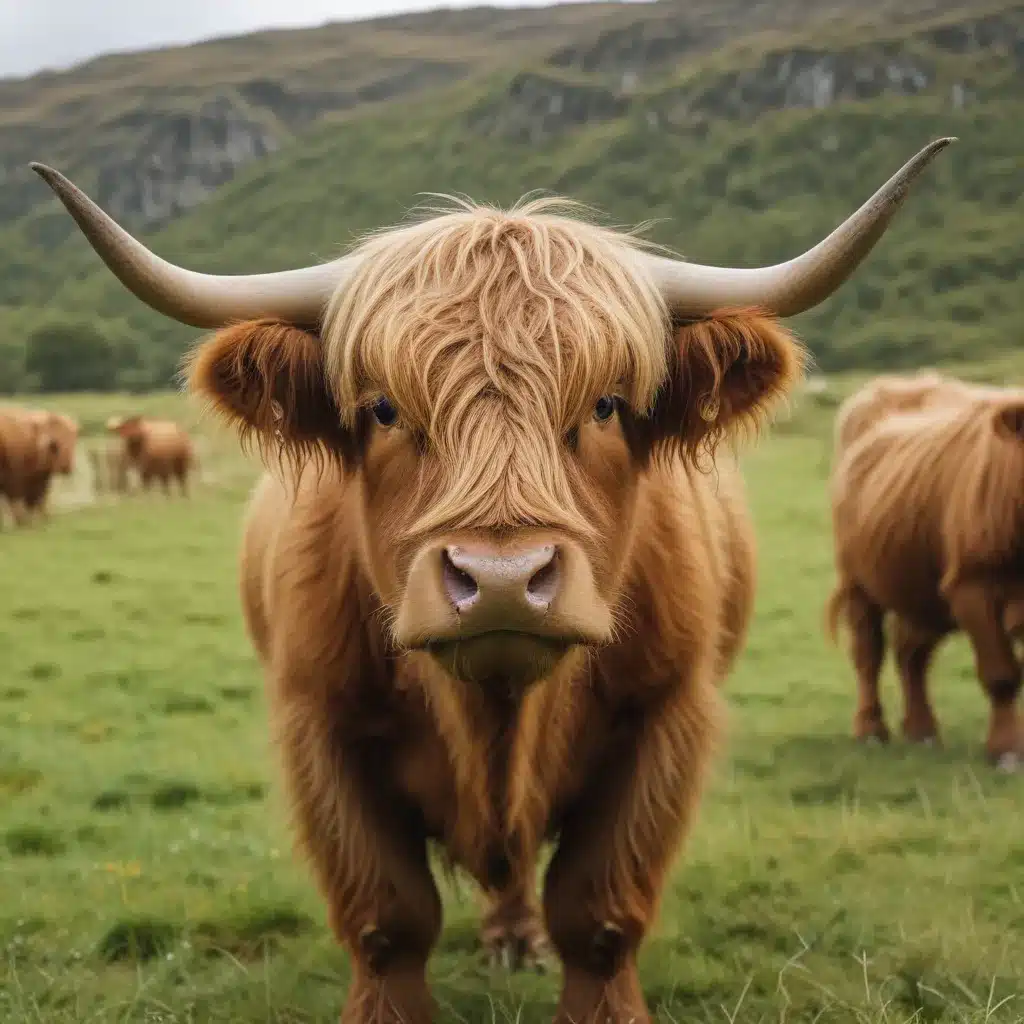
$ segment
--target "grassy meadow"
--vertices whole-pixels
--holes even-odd
[[[235,581],[240,517],[257,465],[238,454],[232,439],[203,422],[204,479],[191,500],[137,495],[60,510],[41,528],[0,532],[0,1020],[7,1024],[306,1022],[337,1020],[348,967],[325,927],[324,911],[305,870],[291,852],[259,672],[243,629]],[[937,658],[933,691],[945,742],[941,749],[861,748],[849,736],[855,690],[850,666],[822,637],[822,606],[832,581],[826,483],[833,397],[808,395],[745,459],[762,560],[757,617],[744,657],[728,684],[731,735],[695,832],[673,876],[658,927],[641,956],[641,977],[658,1022],[993,1022],[1024,1020],[1024,858],[1019,843],[1024,781],[988,769],[982,750],[986,709],[965,642],[957,638]],[[442,1021],[534,1023],[551,1019],[558,977],[491,973],[476,950],[476,900],[470,888],[448,891],[445,931],[431,968]],[[161,409],[195,425],[199,412],[176,394],[145,397],[48,397],[45,404],[78,412],[94,444],[109,413]],[[889,725],[901,717],[891,665],[885,669]]]

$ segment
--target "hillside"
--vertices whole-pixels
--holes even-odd
[[[401,218],[424,192],[449,192],[507,204],[533,188],[554,191],[591,203],[619,224],[656,219],[652,234],[695,260],[749,265],[785,258],[821,237],[930,137],[953,134],[962,140],[932,167],[883,243],[848,286],[797,324],[825,368],[896,365],[999,354],[1013,348],[1019,335],[1024,244],[1018,207],[1024,180],[1020,128],[1024,111],[1024,3],[821,4],[810,22],[802,2],[570,5],[541,9],[436,13],[299,32],[267,33],[143,55],[104,58],[62,75],[0,84],[0,153],[6,179],[0,194],[0,350],[0,370],[11,387],[27,382],[21,340],[57,312],[95,320],[119,354],[122,384],[165,384],[192,333],[146,311],[115,285],[40,181],[25,177],[24,160],[41,159],[63,169],[163,255],[201,269],[230,272],[276,269],[331,255],[360,231]]]

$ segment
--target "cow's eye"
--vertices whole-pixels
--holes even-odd
[[[595,405],[594,414],[595,419],[601,422],[605,422],[612,416],[615,411],[616,405],[614,397],[606,395],[598,399]]]
[[[382,426],[387,427],[392,425],[398,420],[398,413],[394,406],[387,398],[382,396],[375,401],[372,407],[373,414],[377,422]]]

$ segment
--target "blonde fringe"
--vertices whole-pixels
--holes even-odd
[[[446,500],[416,529],[429,529],[445,522],[530,521],[532,509],[564,508],[568,527],[590,529],[574,505],[566,470],[556,450],[560,435],[579,425],[603,394],[616,393],[642,412],[649,410],[667,370],[668,310],[634,254],[644,244],[634,237],[566,216],[576,205],[540,198],[506,211],[464,203],[428,221],[379,232],[365,239],[357,251],[365,257],[355,276],[331,301],[325,319],[324,358],[337,406],[349,420],[382,395],[395,405],[405,427],[426,437],[447,475]],[[557,425],[550,437],[536,430],[538,421]]]

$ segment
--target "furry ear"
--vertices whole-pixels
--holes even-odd
[[[189,389],[210,401],[216,411],[236,428],[244,445],[253,439],[263,454],[275,446],[293,461],[300,461],[321,449],[350,463],[358,456],[358,439],[344,426],[324,374],[319,338],[290,324],[271,319],[244,322],[220,330],[193,352],[184,368]]]
[[[725,309],[700,320],[675,326],[668,376],[648,418],[636,420],[636,429],[648,449],[661,447],[693,455],[704,449],[712,453],[722,437],[745,430],[756,432],[791,391],[801,377],[806,364],[806,350],[775,317],[756,309]]]
[[[1009,440],[1024,441],[1024,399],[1017,398],[1006,402],[997,407],[993,415],[993,424],[996,434]]]

